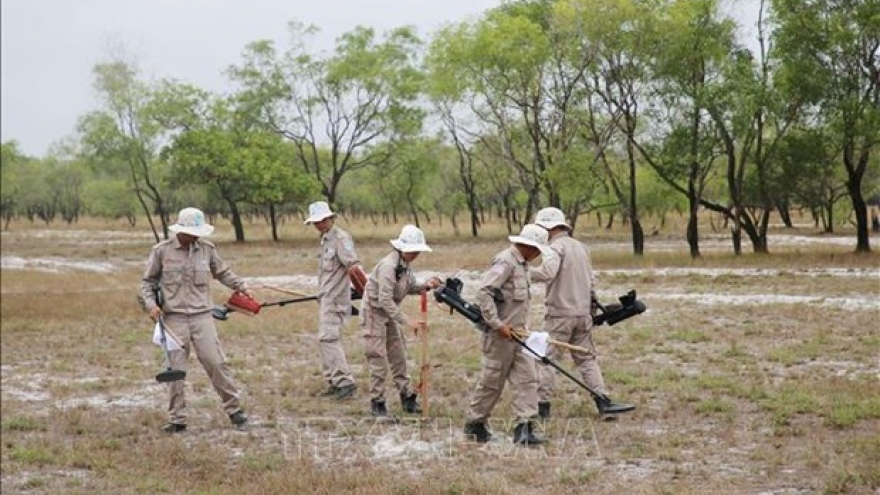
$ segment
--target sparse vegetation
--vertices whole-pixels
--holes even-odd
[[[702,494],[706,493],[875,494],[880,487],[880,414],[877,322],[880,270],[878,254],[854,255],[849,246],[775,247],[771,255],[732,256],[708,253],[695,262],[686,251],[654,253],[649,239],[643,259],[619,255],[614,231],[589,236],[602,300],[610,301],[633,287],[649,307],[648,313],[595,334],[612,394],[639,407],[616,422],[601,422],[590,399],[578,388],[560,378],[553,419],[540,427],[551,443],[543,449],[520,449],[510,444],[511,413],[507,391],[489,424],[499,440],[482,447],[466,442],[461,434],[465,409],[479,370],[478,336],[466,321],[439,307],[430,307],[432,371],[430,424],[403,416],[400,425],[376,424],[367,413],[365,361],[356,320],[347,324],[343,343],[361,388],[354,400],[340,403],[316,397],[323,386],[317,354],[315,307],[309,304],[269,308],[254,317],[235,314],[217,326],[253,425],[245,431],[232,430],[202,369],[193,361],[189,379],[190,431],[177,437],[161,433],[167,391],[153,380],[162,356],[150,342],[151,326],[133,297],[152,238],[124,224],[83,221],[77,227],[47,231],[23,223],[2,234],[3,255],[32,259],[74,255],[75,261],[111,264],[109,272],[44,266],[42,270],[2,268],[2,323],[2,490],[4,494],[299,494],[511,494],[556,493]],[[220,224],[216,241],[240,274],[249,277],[289,277],[281,284],[307,291],[315,269],[315,235],[298,225],[283,225],[281,243],[234,243],[228,226]],[[419,260],[419,270],[474,279],[493,254],[507,244],[502,234],[475,242],[430,224],[426,229],[435,252]],[[396,228],[355,224],[359,255],[369,267],[385,253]],[[532,329],[541,326],[541,294],[535,293]],[[255,238],[270,238],[260,225],[248,225]],[[229,293],[217,284],[214,299],[220,304]],[[396,395],[389,393],[389,408],[399,415]],[[257,288],[260,298],[271,301],[277,294]],[[830,275],[842,267],[862,276]],[[758,269],[784,269],[784,274],[761,274]],[[405,310],[417,314],[416,301],[407,301]],[[776,299],[781,296],[811,296],[801,300]],[[568,356],[559,363],[571,370]]]

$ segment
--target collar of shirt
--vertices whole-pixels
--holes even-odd
[[[565,237],[569,237],[569,232],[564,230],[562,231],[557,233],[551,236],[549,240],[551,241]]]
[[[172,239],[173,247],[178,250],[186,249],[181,243],[179,239],[175,233]],[[198,238],[196,238],[191,245],[191,249],[196,250],[200,249],[200,242]]]
[[[321,243],[323,244],[335,231],[338,228],[334,225],[332,225],[328,230],[320,234]]]
[[[528,263],[527,262],[520,252],[516,245],[511,245],[509,249],[513,254],[514,258],[516,259],[518,263],[522,265],[526,265]]]

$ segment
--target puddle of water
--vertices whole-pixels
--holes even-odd
[[[2,256],[0,259],[0,269],[13,269],[26,270],[26,269],[56,273],[60,273],[66,269],[88,271],[102,273],[110,273],[115,271],[115,267],[112,263],[106,262],[82,261],[73,260],[62,258],[23,258],[16,256]]]
[[[751,306],[774,304],[790,304],[817,305],[839,309],[852,310],[867,310],[880,311],[880,298],[849,298],[768,294],[730,295],[708,294],[658,293],[656,294],[643,294],[639,297],[644,300],[671,300],[686,301],[704,305],[718,305]]]

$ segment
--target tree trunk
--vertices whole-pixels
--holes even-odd
[[[689,211],[686,236],[689,247],[691,258],[695,259],[701,257],[699,245],[699,238],[698,215],[700,203],[700,199],[696,193],[695,180],[689,180],[688,189],[688,195]]]
[[[855,252],[859,253],[866,253],[871,252],[869,237],[867,206],[861,192],[862,175],[850,171],[848,166],[848,179],[846,183],[852,205],[856,218],[857,244]]]
[[[271,226],[272,238],[275,243],[279,241],[277,230],[277,223],[275,207],[274,203],[269,203],[269,212],[270,222]]]
[[[226,201],[229,206],[231,215],[231,222],[233,226],[235,235],[235,242],[244,242],[245,238],[241,215],[236,203],[232,200],[227,198]]]
[[[786,228],[793,228],[793,224],[790,213],[789,209],[789,205],[787,200],[781,200],[777,202],[777,210],[783,223]]]

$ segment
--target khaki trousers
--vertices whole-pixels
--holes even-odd
[[[522,352],[522,347],[514,341],[500,337],[493,330],[484,334],[482,342],[483,350],[481,378],[468,406],[467,417],[468,422],[484,422],[490,415],[501,395],[506,381],[510,384],[513,394],[512,406],[518,423],[530,420],[537,415],[537,388],[536,361]]]
[[[370,376],[369,394],[372,400],[383,400],[385,395],[385,383],[389,368],[395,385],[401,394],[410,395],[414,392],[410,386],[410,379],[407,372],[406,350],[405,343],[398,324],[381,311],[364,304],[363,331],[366,358]]]
[[[347,312],[333,311],[322,306],[320,310],[319,325],[319,349],[322,365],[322,372],[326,381],[332,386],[341,387],[353,385],[354,383],[340,340],[342,327],[345,325]]]
[[[585,348],[592,351],[588,354],[571,351],[571,356],[576,368],[585,384],[599,394],[608,394],[598,360],[598,352],[593,342],[592,335],[592,320],[590,316],[582,317],[545,317],[545,331],[549,333],[551,338]],[[538,390],[539,401],[550,401],[556,386],[556,370],[548,365],[539,365],[539,372],[540,384]],[[548,358],[558,363],[558,359],[564,356],[556,346],[550,345],[546,354]]]
[[[183,349],[170,352],[170,362],[173,369],[187,370],[190,351],[194,350],[214,389],[221,398],[226,415],[232,414],[240,409],[238,389],[234,383],[212,319],[211,312],[194,315],[166,314],[164,318],[166,325],[183,343]],[[169,382],[169,403],[168,408],[171,423],[186,424],[185,380]]]

